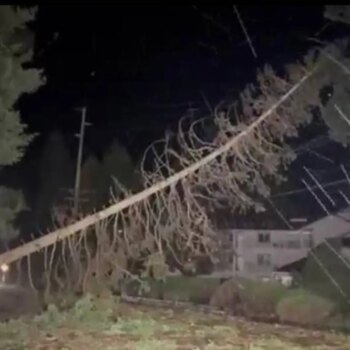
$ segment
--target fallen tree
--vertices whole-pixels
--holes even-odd
[[[27,257],[28,278],[32,288],[36,288],[32,278],[31,255],[42,251],[44,280],[39,288],[44,288],[47,297],[53,289],[87,292],[95,285],[114,284],[125,277],[138,278],[130,268],[130,261],[142,261],[142,273],[160,276],[165,274],[167,267],[166,258],[169,254],[183,264],[200,255],[212,256],[217,246],[217,237],[212,220],[217,207],[229,207],[233,213],[250,209],[261,210],[263,205],[259,199],[269,197],[269,183],[283,180],[280,171],[288,166],[295,156],[285,139],[298,136],[298,128],[311,122],[316,107],[323,114],[319,90],[340,75],[338,63],[342,56],[342,49],[331,46],[332,60],[317,51],[310,52],[302,64],[289,65],[287,77],[281,78],[269,67],[258,73],[257,85],[250,85],[242,92],[239,103],[225,101],[216,109],[211,117],[213,126],[213,136],[207,136],[197,129],[199,122],[192,122],[186,130],[181,122],[175,139],[165,138],[150,147],[154,164],[151,173],[142,168],[145,190],[132,195],[123,189],[124,199],[111,197],[115,203],[98,212],[0,255],[0,264],[9,264]]]
[[[202,159],[164,180],[163,180],[140,192],[115,204],[111,205],[107,208],[86,217],[73,224],[57,230],[26,244],[4,253],[0,255],[0,264],[8,264],[39,250],[52,245],[61,240],[65,239],[78,232],[85,230],[97,222],[105,219],[117,213],[130,206],[135,204],[168,187],[175,184],[186,177],[237,145],[243,139],[255,131],[264,120],[268,117],[287,99],[305,82],[313,72],[311,72],[306,75],[276,103],[271,107],[254,122],[235,136],[225,144]]]

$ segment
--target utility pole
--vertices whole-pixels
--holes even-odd
[[[85,107],[81,108],[81,112],[82,110],[81,122],[80,133],[75,135],[79,138],[79,145],[77,161],[76,172],[75,184],[74,193],[74,215],[78,214],[79,206],[80,187],[81,167],[82,163],[83,147],[85,128],[85,126],[88,126],[92,124],[86,122],[86,113],[87,109],[88,108]]]

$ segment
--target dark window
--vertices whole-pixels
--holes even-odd
[[[260,233],[262,232],[258,233],[258,242],[261,243],[270,243],[270,233]]]
[[[345,247],[350,248],[350,237],[343,237],[342,240],[342,246]]]
[[[271,255],[269,254],[258,254],[257,257],[257,264],[260,266],[270,266],[271,264]]]

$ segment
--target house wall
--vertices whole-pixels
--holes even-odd
[[[220,251],[221,258],[216,270],[229,275],[235,274],[250,277],[261,277],[270,275],[277,268],[306,256],[312,244],[312,235],[307,231],[269,230],[227,230],[221,233],[222,237],[221,243],[223,247]]]
[[[214,275],[227,276],[231,276],[235,274],[250,277],[261,277],[269,275],[278,268],[303,258],[307,256],[311,247],[316,246],[328,238],[337,237],[350,231],[350,208],[335,215],[325,217],[298,230],[222,230],[219,234],[221,245],[218,256],[218,263],[215,267]],[[259,234],[269,234],[271,239],[267,242],[259,242]],[[350,250],[343,253],[350,258]]]

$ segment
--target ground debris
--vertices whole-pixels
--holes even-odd
[[[350,350],[350,337],[343,334],[337,334],[329,332],[307,330],[294,327],[250,322],[237,318],[228,318],[219,314],[206,314],[186,308],[176,309],[169,307],[158,308],[148,305],[135,305],[120,303],[118,307],[119,318],[113,322],[104,324],[102,329],[100,320],[95,330],[89,314],[88,328],[84,324],[83,317],[81,323],[72,323],[67,316],[59,318],[60,322],[54,328],[52,324],[48,330],[44,324],[21,320],[0,324],[0,350],[78,350],[82,349],[91,350],[99,349],[114,350],[191,350],[195,349],[204,350],[306,350]]]

